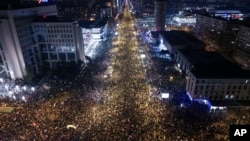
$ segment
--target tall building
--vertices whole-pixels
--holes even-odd
[[[41,61],[39,54],[39,48],[36,43],[34,36],[34,32],[32,28],[33,21],[35,16],[42,15],[57,15],[57,9],[55,5],[51,5],[49,6],[43,6],[30,8],[16,9],[10,6],[5,10],[0,10],[0,40],[1,52],[2,64],[1,64],[4,68],[6,75],[13,79],[19,78],[23,78],[26,74],[27,69],[28,69],[34,72],[39,72],[39,65]]]
[[[155,1],[154,16],[154,29],[157,31],[164,31],[165,29],[166,12],[166,7],[167,3],[166,0],[157,0]]]
[[[231,52],[235,46],[237,34],[239,29],[240,24],[241,26],[241,22],[240,20],[232,19],[225,19],[221,17],[216,17],[208,15],[201,14],[197,14],[196,17],[196,25],[194,31],[196,37],[202,40],[207,44],[207,48],[208,50],[213,49],[219,50],[223,52]]]
[[[84,62],[85,58],[82,34],[81,33],[81,29],[78,25],[76,21],[54,16],[44,16],[42,17],[37,17],[34,22],[33,26],[35,38],[37,42],[38,48],[39,51],[41,56],[41,60],[42,60],[39,65],[41,65],[45,67],[47,67],[47,69],[58,67],[62,61],[69,62],[76,62],[80,60]]]

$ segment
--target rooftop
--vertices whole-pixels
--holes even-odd
[[[32,5],[23,5],[18,2],[13,2],[7,1],[5,2],[1,2],[0,5],[0,10],[12,10],[23,9],[37,7],[39,7],[51,5],[53,4],[47,3],[43,3],[39,4],[35,3]]]
[[[170,44],[173,46],[176,45],[181,45],[186,44],[186,41],[182,38],[179,37],[178,32],[179,31],[165,31],[160,33],[168,42]]]
[[[198,44],[202,46],[205,46],[205,44],[200,40],[196,38],[196,37],[189,33],[184,31],[178,30],[174,30],[170,31],[166,31],[161,33],[165,38],[166,39],[168,40],[171,45],[187,44],[188,45],[194,44]],[[197,45],[196,47],[198,47]],[[203,47],[202,49],[204,49]]]
[[[54,16],[39,16],[35,18],[34,22],[73,22],[76,21],[68,18],[55,16]]]
[[[208,79],[210,78],[229,79],[235,79],[233,78],[240,79],[249,79],[250,77],[250,71],[244,70],[236,64],[230,61],[222,56],[218,53],[214,52],[207,52],[204,50],[191,50],[185,49],[187,50],[181,50],[180,52],[190,61],[193,66],[192,70],[190,71],[198,78],[204,78]]]
[[[80,20],[82,21],[78,21],[80,27],[89,28],[96,28],[105,26],[106,22],[107,21],[94,21]]]
[[[209,52],[205,51],[204,47],[204,43],[192,35],[186,32],[173,30],[174,31],[171,31],[152,32],[156,36],[158,32],[158,34],[162,34],[164,37],[172,46],[177,45],[186,45],[185,48],[179,50],[192,65],[193,66],[191,70],[190,71],[198,78],[203,78],[210,79],[208,78],[230,79],[234,79],[232,78],[241,79],[250,79],[250,71],[245,70],[243,69],[235,63],[232,62],[216,52]]]
[[[164,31],[152,31],[150,32],[152,36],[152,38],[159,39],[160,32],[161,33],[166,32]]]

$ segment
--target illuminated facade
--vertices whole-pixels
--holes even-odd
[[[84,46],[87,47],[92,40],[96,41],[100,41],[102,40],[105,33],[104,34],[104,30],[106,23],[107,22],[101,21],[79,21],[79,27],[81,27],[82,37],[84,42]]]
[[[191,71],[188,75],[187,86],[186,88],[188,93],[193,97],[196,98],[205,98],[211,100],[217,101],[222,100],[249,101],[250,99],[250,90],[249,75],[248,78],[229,78],[231,77],[225,78],[218,78],[216,77],[212,78],[200,77],[195,74]]]
[[[70,61],[76,62],[80,60],[84,62],[85,60],[83,41],[81,30],[78,26],[76,21],[70,20],[69,20],[62,18],[53,16],[51,17],[41,17],[36,19],[33,25],[33,28],[35,32],[35,37],[38,45],[38,49],[41,55],[41,61],[42,59],[41,65],[51,68],[59,66],[61,61],[69,62]]]
[[[215,10],[211,13],[216,17],[218,17],[226,19],[243,20],[244,16],[244,14],[239,10]]]
[[[195,26],[196,21],[196,17],[194,15],[182,13],[180,11],[179,14],[174,16],[173,19],[174,24],[177,24],[178,26],[185,25],[191,26]]]
[[[239,27],[242,23],[238,20],[228,20],[223,18],[213,17],[209,15],[205,15],[197,14],[196,17],[196,23],[194,31],[195,35],[197,38],[202,40],[203,41],[207,44],[207,48],[211,49],[220,50],[224,52],[228,52],[232,51],[235,46],[237,34],[238,34]]]
[[[0,42],[2,49],[3,53],[1,53],[4,63],[0,65],[4,65],[5,71],[8,77],[12,79],[23,78],[26,74],[27,69],[31,70],[38,73],[40,68],[39,64],[40,64],[41,60],[39,56],[39,50],[34,38],[34,32],[32,28],[33,20],[35,16],[42,15],[57,15],[57,9],[55,5],[51,5],[49,6],[45,6],[29,8],[22,9],[0,10],[0,32],[1,30],[0,38]]]

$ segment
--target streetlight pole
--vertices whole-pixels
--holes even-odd
[[[32,93],[34,93],[35,89],[36,88],[32,87],[31,88]]]
[[[7,93],[8,95],[8,85],[7,84],[4,86],[6,90],[5,97]]]

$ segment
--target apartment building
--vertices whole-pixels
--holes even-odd
[[[34,32],[32,28],[34,17],[41,15],[57,15],[57,10],[55,5],[51,5],[49,6],[44,6],[28,8],[16,9],[9,7],[5,10],[0,10],[0,35],[1,57],[3,61],[2,66],[6,75],[12,79],[23,78],[26,74],[26,70],[29,69],[33,71],[38,73],[40,68],[39,63],[35,62],[41,62],[39,55],[39,49],[34,38]]]
[[[250,69],[250,26],[248,25],[242,25],[241,27],[240,25],[239,31],[237,39],[238,37],[238,39],[235,52],[234,52],[233,56],[234,60],[244,68],[246,69]]]
[[[187,33],[180,31],[161,31],[159,37],[159,38],[166,47],[170,54],[172,54],[178,64],[179,68],[186,74],[187,78],[186,87],[186,91],[194,98],[204,98],[210,100],[214,102],[228,101],[241,102],[249,102],[250,98],[250,71],[243,69],[237,64],[230,61],[223,56],[216,52],[210,52],[205,50],[205,45],[191,35]]]
[[[190,52],[186,51],[181,51],[185,58],[182,58],[189,61],[192,65],[191,69],[187,73],[187,81],[186,90],[192,97],[197,98],[204,98],[215,101],[226,100],[232,100],[239,101],[250,100],[250,85],[249,81],[250,77],[250,72],[242,69],[237,65],[224,58],[224,57],[214,52],[204,52],[200,51],[198,52],[194,51]],[[194,53],[196,57],[192,57]],[[196,60],[199,59],[199,61]]]
[[[82,20],[77,23],[79,23],[79,27],[81,27],[82,35],[82,37],[84,41],[84,45],[85,47],[89,46],[90,42],[93,41],[101,41],[103,39],[104,35],[104,29],[106,25],[106,22],[104,21],[90,21]]]
[[[194,31],[195,34],[197,38],[203,41],[207,44],[207,49],[210,50],[214,50],[213,49],[222,51],[223,52],[229,52],[233,50],[235,46],[236,42],[236,38],[239,30],[239,26],[241,25],[241,21],[237,20],[230,20],[218,17],[213,17],[209,15],[199,15],[199,13],[196,17],[196,25]]]
[[[52,16],[43,16],[41,17],[37,17],[34,21],[33,25],[33,29],[35,33],[35,38],[37,42],[39,52],[40,52],[41,61],[41,65],[45,66],[49,66],[49,68],[51,68],[59,66],[60,62],[63,61],[69,62],[70,61],[76,62],[80,60],[84,62],[85,58],[83,40],[80,27],[78,27],[78,22],[74,20],[67,19],[62,17]]]

